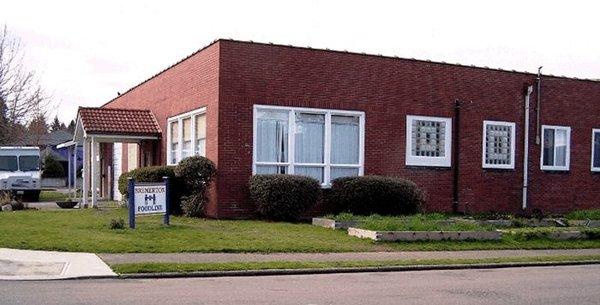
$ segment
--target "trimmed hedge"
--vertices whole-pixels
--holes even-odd
[[[250,178],[250,196],[252,200],[257,206],[257,210],[263,218],[274,220],[296,220],[317,203],[321,194],[321,187],[319,182],[315,179],[303,176],[277,174],[275,175],[255,175]]]
[[[181,201],[181,208],[184,214],[189,217],[200,217],[204,215],[204,210],[209,200],[207,193],[208,188],[216,173],[216,168],[213,162],[205,157],[197,156],[193,156],[181,160],[175,169],[175,174],[184,185]]]
[[[124,198],[128,198],[128,184],[128,177],[132,177],[136,182],[162,182],[164,176],[171,178],[171,185],[174,186],[179,184],[175,180],[176,177],[175,172],[175,166],[151,166],[149,167],[141,167],[128,172],[122,173],[118,181],[118,187],[120,192]]]
[[[345,177],[336,179],[332,181],[332,186],[327,199],[328,204],[335,213],[346,212],[352,213],[358,215],[369,215],[373,214],[386,215],[403,215],[412,214],[419,212],[424,202],[424,193],[411,181],[401,178],[381,176],[364,176],[360,177]]]

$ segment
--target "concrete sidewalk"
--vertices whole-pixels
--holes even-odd
[[[87,278],[112,277],[117,276],[97,255],[90,253],[82,253],[62,252],[21,250],[0,248],[0,280],[45,280],[54,279]]]
[[[259,262],[282,261],[354,261],[365,260],[374,261],[428,259],[470,259],[516,257],[554,256],[577,255],[600,255],[600,249],[567,249],[563,250],[493,250],[471,251],[416,251],[394,252],[361,252],[339,253],[273,253],[269,254],[247,253],[134,253],[112,254],[98,254],[107,264],[140,263],[154,262],[163,263],[201,263],[224,262]]]

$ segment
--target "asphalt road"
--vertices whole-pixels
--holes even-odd
[[[346,305],[355,304],[504,304],[570,304],[575,305],[600,304],[600,265],[516,268],[477,270],[394,272],[312,275],[212,278],[138,280],[96,280],[33,282],[0,282],[0,304],[161,304],[342,304]]]

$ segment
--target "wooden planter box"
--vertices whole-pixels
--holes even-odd
[[[322,218],[312,218],[312,225],[319,226],[327,228],[336,229],[347,229],[350,227],[357,226],[359,223],[359,221],[349,220],[351,221],[337,221],[332,219]]]
[[[349,235],[364,238],[372,239],[376,241],[416,241],[439,240],[500,240],[502,236],[502,233],[498,231],[374,231],[351,227],[347,229]]]

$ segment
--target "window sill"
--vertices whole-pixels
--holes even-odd
[[[483,170],[483,172],[496,173],[512,173],[516,172],[516,169],[514,168],[488,168],[484,167]]]
[[[570,172],[570,170],[551,169],[550,169],[541,169],[542,172],[550,174],[569,174]]]
[[[416,165],[408,165],[408,164],[404,166],[406,169],[421,170],[450,170],[453,168],[450,166],[434,166]]]

